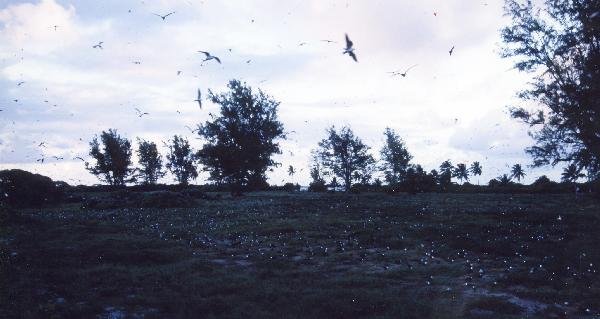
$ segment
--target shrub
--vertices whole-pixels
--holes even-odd
[[[48,177],[17,169],[0,171],[0,200],[13,207],[39,207],[46,204],[55,204],[60,202],[64,195],[65,183],[56,183]]]

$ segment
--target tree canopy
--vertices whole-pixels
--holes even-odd
[[[100,143],[96,135],[90,143],[90,156],[97,162],[93,166],[86,163],[86,169],[102,181],[114,186],[123,186],[127,182],[133,181],[132,175],[134,171],[132,167],[131,155],[132,155],[131,143],[128,139],[121,137],[115,129],[110,129],[107,131],[103,131],[100,136]]]
[[[168,146],[169,146],[169,152],[167,155],[167,167],[175,177],[176,181],[181,185],[188,185],[189,181],[198,178],[198,173],[195,165],[196,157],[187,139],[179,136],[175,135]]]
[[[328,136],[319,143],[319,158],[323,166],[331,175],[336,176],[344,181],[344,186],[346,191],[350,190],[353,179],[361,182],[368,181],[371,177],[375,160],[368,152],[370,148],[354,135],[353,131],[348,127],[343,127],[338,132],[333,125],[327,131]]]
[[[138,139],[138,150],[137,148],[138,161],[141,167],[137,169],[139,177],[147,184],[156,184],[159,178],[164,176],[162,157],[158,151],[157,146],[154,142],[146,141],[142,139]]]
[[[204,165],[204,169],[210,172],[210,179],[219,183],[227,183],[236,188],[235,192],[240,192],[242,187],[253,189],[266,185],[266,170],[278,164],[273,160],[272,155],[281,153],[277,140],[285,137],[283,125],[278,119],[277,109],[280,103],[260,90],[256,93],[248,86],[238,80],[231,80],[228,85],[229,92],[216,94],[209,90],[209,99],[214,103],[220,105],[220,115],[213,118],[200,125],[198,133],[206,142],[198,153],[200,162]]]
[[[408,167],[412,157],[408,151],[403,140],[400,137],[392,128],[386,128],[384,132],[385,142],[381,152],[382,169],[386,180],[388,184],[393,185],[397,184],[405,180]]]
[[[533,158],[535,166],[555,165],[561,162],[572,163],[580,169],[584,169],[597,178],[600,172],[600,72],[600,0],[547,0],[542,7],[535,6],[531,1],[506,0],[505,12],[513,21],[501,31],[504,44],[502,56],[516,59],[516,68],[533,74],[533,80],[530,86],[518,95],[523,99],[542,106],[539,110],[529,110],[522,107],[512,107],[511,112],[512,116],[530,125],[530,135],[535,139],[535,144],[526,150]]]

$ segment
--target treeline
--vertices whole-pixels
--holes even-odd
[[[278,141],[287,137],[277,114],[279,103],[261,91],[253,92],[251,88],[237,80],[231,80],[228,86],[229,91],[221,94],[209,93],[208,99],[220,106],[220,114],[197,126],[195,130],[204,143],[199,150],[193,150],[186,137],[175,135],[167,142],[163,142],[167,148],[166,157],[161,155],[155,142],[138,139],[136,146],[113,129],[104,131],[90,142],[90,154],[93,163],[86,163],[86,169],[108,185],[117,186],[133,183],[147,186],[154,185],[169,171],[180,186],[185,186],[198,177],[201,170],[209,173],[209,180],[215,189],[228,189],[233,193],[269,189],[265,173],[280,165],[272,159],[272,155],[282,153]],[[369,147],[348,127],[337,128],[332,125],[313,151],[310,166],[311,181],[309,187],[310,191],[343,190],[347,191],[382,190],[390,192],[409,192],[488,191],[485,187],[468,184],[470,178],[482,175],[483,167],[478,161],[454,164],[449,160],[444,161],[437,169],[426,171],[420,164],[412,162],[413,158],[401,137],[391,127],[383,131],[384,145],[379,151],[380,159],[375,160]],[[526,174],[521,164],[515,164],[509,172],[488,182],[487,187],[496,190],[506,189],[523,190],[519,183]],[[563,182],[573,186],[578,179],[585,176],[571,164],[563,174]],[[534,183],[539,190],[558,191],[561,187],[553,186],[546,176],[542,176]],[[288,183],[279,189],[291,190],[300,189],[298,185]],[[290,165],[287,172],[291,177],[297,171]],[[134,151],[138,158],[137,166],[131,161]],[[453,179],[460,181],[462,186],[453,183]]]

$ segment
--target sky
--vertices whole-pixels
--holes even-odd
[[[521,73],[513,68],[514,61],[500,57],[500,29],[510,21],[503,14],[503,1],[425,0],[371,0],[367,1],[289,0],[222,1],[212,0],[140,0],[72,1],[61,0],[15,1],[0,0],[0,169],[20,168],[74,184],[96,184],[100,181],[85,170],[81,157],[89,161],[89,141],[104,130],[113,128],[136,144],[136,137],[154,141],[167,153],[162,143],[176,134],[186,136],[194,147],[199,148],[203,142],[187,129],[208,120],[209,113],[218,114],[219,107],[205,100],[201,110],[195,101],[197,88],[223,93],[229,80],[240,79],[255,89],[261,89],[279,102],[279,117],[289,135],[281,144],[283,153],[274,157],[283,165],[268,174],[270,183],[296,182],[308,185],[310,153],[325,136],[327,127],[348,125],[369,146],[374,157],[379,158],[385,127],[393,128],[403,139],[416,162],[427,170],[436,169],[446,158],[455,163],[482,162],[483,176],[471,178],[471,182],[487,183],[490,179],[509,172],[513,164],[529,165],[533,162],[523,150],[534,142],[528,135],[526,126],[509,117],[507,106],[535,107],[518,99],[516,95],[531,80],[531,75]],[[526,168],[525,184],[544,174],[555,180],[559,179],[562,167]],[[343,53],[345,32],[353,40],[358,63]],[[211,61],[203,62],[199,49],[220,57],[222,64]],[[391,76],[388,72],[406,69],[415,65],[405,76]],[[296,167],[296,176],[287,176],[288,165]],[[195,183],[205,183],[208,175],[204,172]],[[150,114],[138,118],[135,108]],[[175,182],[169,174],[162,182]],[[164,19],[158,16],[173,13]],[[101,41],[103,48],[94,48]]]

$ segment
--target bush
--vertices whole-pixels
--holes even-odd
[[[325,192],[327,191],[327,187],[324,181],[314,181],[310,183],[308,187],[308,191],[313,192]]]
[[[48,204],[54,204],[58,203],[62,200],[66,183],[56,183],[48,177],[17,169],[0,171],[0,201],[4,202],[8,205],[14,207],[39,207]]]

